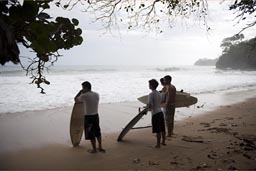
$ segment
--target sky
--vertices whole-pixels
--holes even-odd
[[[106,33],[106,30],[100,25],[103,23],[92,23],[90,18],[93,17],[81,11],[81,6],[76,7],[70,11],[66,11],[59,8],[54,8],[49,11],[53,16],[61,16],[79,19],[79,26],[83,31],[82,35],[84,40],[82,44],[67,51],[59,51],[63,56],[57,61],[56,65],[167,65],[171,66],[180,65],[193,65],[195,61],[201,58],[206,58],[213,59],[219,57],[222,52],[220,45],[222,40],[235,34],[244,26],[243,23],[236,25],[236,20],[234,21],[235,16],[232,11],[228,11],[228,6],[232,1],[214,1],[208,0],[208,16],[207,21],[211,29],[207,32],[201,21],[192,18],[188,19],[179,20],[175,22],[175,26],[172,28],[167,27],[167,25],[162,25],[164,32],[160,34],[156,34],[155,32],[148,32],[141,30],[129,30],[126,28],[121,28],[118,30],[113,29],[111,33]],[[248,37],[252,37],[253,33],[252,29],[248,29],[243,33]],[[27,53],[23,47],[21,50],[21,55]]]

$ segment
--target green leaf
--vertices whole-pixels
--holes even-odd
[[[40,20],[50,19],[51,18],[49,14],[42,12],[37,16]]]
[[[77,19],[73,18],[72,21],[72,23],[76,26],[78,26],[79,22]]]
[[[46,3],[42,5],[42,8],[45,9],[50,9],[50,7],[48,3]]]
[[[76,28],[76,33],[77,35],[81,35],[82,33],[82,29],[78,28],[77,30]]]

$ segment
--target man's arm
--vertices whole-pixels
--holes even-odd
[[[81,101],[82,100],[78,97],[83,93],[83,90],[80,90],[75,97],[74,100],[76,103]]]
[[[153,99],[152,94],[149,94],[148,99],[148,103],[146,107],[147,107],[150,112],[153,104]]]
[[[170,86],[168,86],[167,91],[166,97],[166,101],[165,106],[167,106],[171,104],[172,102],[171,101],[172,91]]]

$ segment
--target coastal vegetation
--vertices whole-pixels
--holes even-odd
[[[243,41],[239,41],[239,39],[244,36],[242,35],[238,35],[230,38],[224,39],[222,45],[223,49],[223,53],[219,58],[219,59],[216,64],[216,68],[223,69],[229,69],[250,70],[256,70],[256,37],[249,40]]]

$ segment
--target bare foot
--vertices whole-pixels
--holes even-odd
[[[98,148],[98,151],[104,153],[106,153],[106,150],[102,148]]]
[[[86,151],[93,154],[98,152],[95,150],[90,150]]]
[[[160,145],[156,145],[155,148],[160,148]]]

